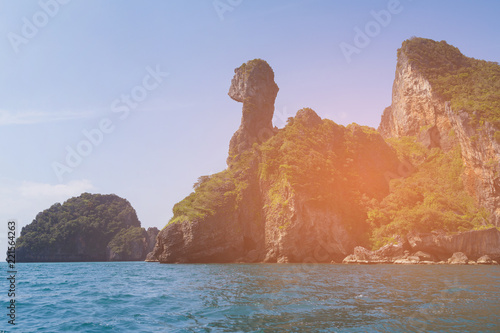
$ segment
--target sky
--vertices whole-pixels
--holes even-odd
[[[359,1],[299,0],[148,0],[60,0],[20,1],[0,0],[0,250],[7,245],[7,220],[17,220],[17,234],[43,210],[84,192],[108,194],[113,193],[128,200],[135,209],[143,226],[163,228],[172,215],[172,206],[188,195],[199,176],[225,170],[229,140],[240,124],[242,104],[231,100],[227,94],[235,68],[248,60],[259,58],[266,60],[275,71],[275,80],[280,89],[275,104],[274,124],[280,128],[302,107],[311,107],[322,117],[344,125],[354,122],[377,128],[384,108],[391,104],[391,91],[396,65],[396,52],[404,40],[414,36],[448,41],[469,57],[500,62],[500,1],[447,1],[405,0]]]

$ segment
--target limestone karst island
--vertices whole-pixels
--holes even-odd
[[[229,90],[229,97],[242,104],[241,124],[230,141],[226,169],[216,174],[200,177],[191,194],[173,207],[173,217],[162,230],[144,230],[129,202],[114,195],[83,194],[39,213],[31,224],[24,228],[18,242],[18,261],[79,261],[144,260],[165,263],[207,263],[238,262],[294,263],[439,263],[490,264],[500,261],[500,68],[497,63],[467,57],[446,42],[413,37],[403,42],[397,53],[397,64],[392,93],[392,104],[382,111],[379,129],[354,124],[343,126],[319,117],[313,109],[303,107],[281,130],[273,126],[272,122],[279,81],[268,62],[260,59],[248,61],[236,69]]]

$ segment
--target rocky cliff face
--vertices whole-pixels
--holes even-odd
[[[277,90],[272,69],[263,60],[253,60],[236,69],[229,93],[230,98],[243,103],[241,126],[231,139],[227,169],[215,175],[200,177],[193,193],[173,207],[174,217],[158,235],[156,245],[147,260],[165,262],[341,262],[349,253],[354,253],[348,261],[407,262],[432,262],[454,256],[452,261],[475,260],[487,262],[489,257],[498,258],[498,233],[497,229],[458,233],[485,225],[485,215],[457,179],[461,172],[465,186],[481,205],[491,212],[492,222],[499,224],[499,135],[495,104],[489,103],[487,94],[471,105],[487,105],[489,111],[476,114],[450,105],[462,105],[455,100],[443,97],[443,87],[467,93],[467,85],[455,89],[453,80],[471,75],[476,79],[474,63],[443,41],[431,52],[423,51],[416,57],[404,47],[398,51],[398,63],[393,88],[392,105],[384,111],[379,130],[354,124],[344,127],[322,118],[309,108],[299,110],[283,129],[273,128],[271,123]],[[359,246],[384,246],[374,253]],[[487,72],[495,66],[481,63],[477,65]],[[442,230],[438,237],[422,232]],[[401,138],[388,145],[383,138]],[[444,72],[445,85],[435,86],[441,80]],[[406,177],[390,184],[390,179]],[[446,74],[447,70],[454,71],[453,77]],[[397,238],[399,244],[389,245]],[[425,45],[436,43],[426,40]]]
[[[159,234],[153,252],[148,255],[148,260],[165,263],[182,262],[340,262],[357,244],[366,240],[366,212],[361,204],[362,200],[386,195],[389,189],[385,176],[387,172],[396,172],[399,163],[395,153],[374,129],[355,125],[344,127],[327,120],[323,120],[311,109],[301,109],[283,130],[272,130],[273,103],[278,89],[273,79],[272,69],[261,60],[249,62],[235,71],[229,94],[233,99],[244,102],[242,124],[230,142],[229,169],[206,178],[197,185],[195,192],[174,206],[174,217]],[[261,130],[273,132],[263,140],[258,137]]]
[[[428,80],[412,66],[404,52],[401,52],[398,58],[397,68],[392,91],[392,104],[384,110],[381,122],[378,130],[384,138],[410,136],[418,137],[428,148],[440,147],[444,149],[448,149],[454,145],[454,139],[448,136],[452,127],[445,108],[445,102],[440,97],[435,95]]]
[[[376,251],[371,251],[359,246],[354,249],[354,253],[346,257],[343,261],[345,263],[358,264],[397,263],[412,264],[451,263],[453,256],[465,256],[465,265],[468,260],[476,261],[483,264],[491,264],[494,262],[481,262],[481,258],[487,257],[498,262],[500,261],[500,231],[495,228],[480,230],[474,230],[451,235],[440,232],[424,233],[412,233],[404,237],[400,237],[396,243],[386,245]]]
[[[228,95],[235,101],[243,103],[243,108],[241,124],[239,128],[234,134],[230,142],[229,150],[228,165],[242,153],[249,148],[256,142],[261,143],[274,134],[274,130],[272,124],[272,119],[274,111],[274,103],[279,89],[277,85],[274,81],[274,73],[271,67],[264,60],[256,59],[247,62],[234,70],[235,74],[232,80]]]
[[[475,196],[478,200],[479,204],[487,209],[491,212],[491,221],[495,226],[500,226],[500,143],[494,139],[495,129],[490,123],[485,122],[480,129],[471,124],[470,117],[466,112],[454,112],[451,108],[449,103],[445,103],[445,109],[452,125],[453,132],[461,148],[463,161],[466,167],[464,175],[464,183],[469,192]]]
[[[107,247],[107,252],[106,261],[141,261],[147,259],[147,254],[153,251],[159,231],[156,227],[146,229],[142,228],[138,231],[139,235],[126,240],[122,246],[118,251],[113,247],[114,239],[111,242]]]
[[[465,232],[454,235],[447,235],[439,233],[412,234],[407,237],[408,243],[413,251],[420,251],[432,253],[438,260],[445,260],[451,257],[452,253],[461,252],[466,254],[469,259],[476,260],[484,255],[489,255],[493,260],[500,261],[500,231],[495,228],[482,230]]]
[[[313,263],[320,262],[340,262],[344,256],[352,250],[356,244],[356,237],[348,231],[343,220],[344,216],[337,210],[326,208],[319,208],[307,202],[307,198],[297,195],[289,195],[284,198],[288,203],[286,211],[282,216],[277,216],[270,210],[266,212],[265,239],[265,251],[264,262],[276,262],[280,263],[297,262]],[[271,201],[268,196],[266,202]]]
[[[415,136],[429,148],[439,147],[446,151],[457,145],[461,147],[463,161],[465,166],[464,182],[469,192],[477,198],[479,204],[491,212],[491,222],[500,227],[500,144],[494,137],[496,130],[493,125],[486,121],[481,124],[473,124],[471,116],[463,110],[453,110],[449,101],[442,97],[430,83],[429,75],[425,75],[422,69],[422,64],[409,57],[408,44],[404,45],[398,52],[397,68],[392,93],[392,104],[384,110],[379,128],[380,133],[386,138],[409,136]],[[452,70],[467,65],[467,58],[461,54],[450,60],[443,54],[444,61]],[[432,63],[432,60],[424,59],[423,63]],[[445,44],[444,51],[450,45]],[[431,41],[427,43],[439,43]]]

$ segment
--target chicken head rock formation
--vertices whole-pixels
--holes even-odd
[[[256,142],[260,143],[274,134],[274,130],[272,124],[272,120],[274,112],[274,103],[279,89],[277,85],[274,81],[274,73],[271,67],[264,60],[256,59],[248,62],[235,69],[235,74],[232,80],[228,95],[235,101],[243,103],[243,107],[242,118],[240,127],[234,134],[230,142],[229,150],[228,165],[235,159],[239,157],[241,153],[249,148]]]
[[[164,263],[225,262],[340,262],[349,254],[365,258],[369,252],[359,250],[366,247],[382,249],[375,253],[376,261],[391,262],[406,255],[428,261],[462,252],[474,260],[487,256],[498,260],[498,226],[500,222],[500,104],[496,95],[500,88],[500,68],[498,64],[466,57],[450,44],[420,38],[413,38],[404,42],[399,51],[391,105],[383,113],[378,131],[372,128],[355,124],[343,126],[322,118],[311,108],[303,108],[280,129],[273,127],[274,104],[278,91],[272,68],[262,59],[251,60],[236,69],[228,94],[235,101],[243,103],[241,124],[229,143],[228,168],[218,173],[200,177],[194,185],[194,192],[173,207],[173,217],[158,235],[154,249],[148,256],[148,260]],[[396,239],[402,240],[394,253],[391,243]],[[426,237],[434,232],[440,235],[432,242]],[[427,241],[422,243],[415,234]]]
[[[312,109],[306,108],[298,111],[283,129],[274,129],[272,125],[275,98],[278,90],[271,67],[265,61],[257,59],[248,62],[237,68],[228,95],[243,105],[241,125],[231,139],[227,169],[214,175],[202,176],[194,186],[194,192],[173,207],[174,216],[158,236],[154,251],[148,255],[148,260],[166,263],[191,262],[339,262],[359,244],[367,240],[366,211],[360,201],[388,194],[389,187],[385,176],[387,172],[396,172],[399,162],[395,153],[384,141],[375,129],[355,124],[345,127],[326,119],[321,119]]]

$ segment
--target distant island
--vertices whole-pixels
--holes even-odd
[[[78,197],[71,198],[62,204],[58,203],[38,214],[32,223],[22,228],[21,235],[17,241],[16,262],[61,262],[84,261],[133,261],[144,260],[147,253],[152,250],[158,232],[158,228],[150,228],[146,231],[141,225],[133,208],[128,201],[115,195],[106,195],[84,193]]]
[[[397,54],[397,64],[391,106],[385,109],[378,129],[352,124],[346,127],[320,117],[310,108],[300,109],[282,130],[272,126],[274,102],[279,89],[274,80],[274,72],[266,61],[259,59],[252,60],[237,68],[229,90],[231,99],[243,103],[241,125],[231,139],[226,170],[213,175],[200,177],[191,194],[173,207],[173,217],[158,235],[155,247],[146,260],[167,263],[233,262],[258,262],[435,263],[439,262],[488,264],[500,259],[500,85],[500,66],[496,63],[466,57],[456,48],[444,42],[414,37],[403,42]]]

